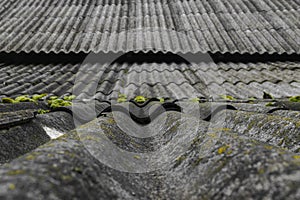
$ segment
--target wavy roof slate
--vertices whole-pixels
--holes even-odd
[[[133,98],[138,95],[142,95],[148,97],[167,97],[175,99],[179,99],[199,97],[210,97],[219,98],[219,95],[226,94],[233,96],[237,98],[246,99],[250,97],[262,98],[264,91],[272,94],[277,98],[299,95],[300,91],[300,64],[298,61],[292,62],[271,62],[245,63],[222,62],[218,63],[210,62],[192,63],[176,62],[150,62],[146,61],[141,63],[137,62],[129,63],[125,61],[123,62],[109,63],[94,63],[84,62],[86,63],[65,64],[61,63],[57,64],[32,64],[2,63],[0,67],[0,96],[14,96],[25,94],[47,93],[60,96],[71,94],[76,94],[78,98],[85,99],[95,98],[99,100],[109,100],[118,98],[119,93],[126,94],[129,98]]]
[[[247,53],[251,54],[258,53],[289,53],[300,53],[300,1],[266,0],[240,0],[220,1],[210,0],[202,1],[198,0],[164,1],[160,0],[154,1],[141,0],[137,1],[129,1],[125,0],[115,1],[96,0],[76,1],[29,0],[20,2],[2,1],[3,8],[0,12],[0,51],[11,52],[75,52],[99,52],[160,51],[178,53],[196,52]]]

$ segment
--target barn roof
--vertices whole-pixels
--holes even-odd
[[[100,199],[214,199],[242,198],[300,199],[300,121],[300,58],[300,0],[294,0],[114,0],[31,0],[23,1],[1,0],[0,6],[0,107],[0,199],[77,199],[81,198]]]

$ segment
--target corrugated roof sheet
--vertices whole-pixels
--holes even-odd
[[[153,121],[153,127],[160,127],[153,130],[155,134],[148,138],[134,137],[124,130],[115,119],[115,115],[109,114],[84,125],[69,133],[40,147],[29,153],[14,160],[7,165],[0,166],[0,197],[12,199],[25,198],[33,199],[37,196],[44,200],[50,196],[56,199],[72,199],[89,197],[93,199],[190,199],[252,199],[268,198],[275,199],[299,199],[299,174],[300,168],[299,155],[285,148],[286,144],[296,147],[299,142],[299,128],[296,120],[274,115],[265,115],[236,111],[228,113],[228,120],[223,128],[194,117],[176,112],[166,112]],[[104,141],[111,140],[113,148],[105,149]],[[151,171],[147,173],[138,173],[140,168]],[[157,166],[158,170],[151,172],[152,166]],[[181,153],[175,150],[183,148]],[[222,118],[220,112],[217,118]],[[186,144],[186,149],[180,145]]]
[[[168,97],[176,99],[199,97],[207,97],[211,96],[217,98],[223,94],[227,94],[237,98],[245,99],[251,97],[262,98],[264,91],[271,93],[274,97],[279,98],[298,95],[300,94],[300,62],[271,62],[245,63],[222,62],[218,63],[208,62],[195,63],[155,62],[129,63],[125,62],[105,63],[49,64],[8,64],[2,63],[0,66],[0,95],[13,97],[22,94],[48,93],[61,96],[74,93],[82,99],[87,98],[95,98],[101,100],[108,100],[117,98],[119,93],[126,94],[129,98],[133,98],[138,95],[142,95],[148,97]]]
[[[254,53],[300,53],[300,0],[230,0],[226,1],[214,0],[171,0],[167,1],[159,0],[154,1],[142,0],[133,1],[125,0],[108,1],[104,0],[71,0],[67,1],[51,0],[30,0],[26,1],[2,1],[0,11],[0,51],[11,52],[42,52],[119,52],[140,51],[189,52]]]

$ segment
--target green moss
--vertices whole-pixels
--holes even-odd
[[[118,97],[117,102],[119,103],[123,103],[127,101],[127,96],[124,94],[119,94]]]
[[[292,96],[294,97],[291,97],[290,96],[289,101],[294,102],[300,102],[300,96]]]
[[[64,99],[66,101],[71,101],[75,99],[77,97],[75,95],[71,95],[69,96],[65,96]]]
[[[10,190],[15,190],[16,186],[14,185],[16,184],[10,183],[8,187]]]
[[[55,99],[53,100],[48,100],[48,105],[52,108],[57,108],[61,107],[72,106],[72,102],[61,99]]]
[[[235,98],[229,95],[220,95],[221,98],[225,100],[233,101],[236,100]]]
[[[137,155],[135,155],[134,158],[139,160],[140,158],[141,160],[141,157]]]
[[[48,99],[51,100],[55,100],[59,98],[56,96],[52,96]]]
[[[5,103],[12,103],[27,102],[32,102],[37,103],[37,101],[46,96],[47,96],[47,94],[43,94],[37,95],[38,94],[34,95],[32,96],[34,97],[30,98],[29,95],[23,95],[19,96],[14,99],[10,98],[2,98],[2,102]]]
[[[5,97],[6,98],[2,98],[2,103],[19,103],[14,100],[15,99]]]
[[[40,100],[44,97],[48,95],[44,93],[45,94],[38,94],[40,95],[36,94],[31,97],[33,98],[32,99],[36,101]]]
[[[190,101],[194,103],[199,103],[200,99],[201,98],[195,97],[197,98],[191,98]]]
[[[146,98],[143,96],[136,96],[134,99],[134,101],[138,103],[142,103],[146,102],[147,98]]]
[[[267,107],[275,107],[276,105],[276,103],[274,102],[270,102],[265,105]]]
[[[127,99],[123,98],[118,98],[117,101],[119,103],[123,103],[127,101]]]
[[[50,112],[50,110],[46,110],[40,109],[38,110],[38,114],[45,114]]]
[[[257,99],[254,97],[250,97],[248,100],[249,103],[254,103]]]
[[[18,97],[17,98],[16,96],[15,101],[20,102],[36,102],[36,101],[28,97],[30,96],[27,95],[23,95]]]
[[[157,99],[161,102],[159,103],[164,103],[165,101],[165,99],[163,98],[159,98]]]
[[[7,171],[7,175],[13,176],[23,174],[25,174],[25,171],[23,170],[12,170],[8,172]]]

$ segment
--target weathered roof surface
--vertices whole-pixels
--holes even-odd
[[[286,142],[268,144],[259,135],[253,134],[249,126],[249,132],[241,132],[237,129],[219,126],[221,111],[211,122],[200,120],[187,114],[181,114],[177,112],[167,112],[154,119],[153,124],[160,124],[160,120],[167,122],[160,125],[160,129],[155,129],[157,135],[145,139],[132,136],[120,129],[114,117],[110,114],[101,117],[56,140],[42,146],[28,154],[0,167],[0,197],[8,199],[25,198],[48,198],[59,199],[74,198],[109,199],[170,199],[201,199],[205,198],[212,199],[245,198],[298,199],[300,195],[299,187],[300,181],[300,163],[297,154],[279,147]],[[137,166],[142,166],[144,159],[148,160],[147,153],[161,148],[162,153],[151,157],[151,164],[160,168],[156,171],[145,173],[129,173],[116,170],[106,166],[99,156],[106,155],[101,142],[106,136],[118,147],[130,153],[126,155],[117,156],[118,152],[110,154],[116,166],[124,166],[121,160],[125,159],[129,171]],[[276,114],[266,118],[264,127],[259,125],[261,119],[257,114],[248,113],[249,120],[256,120],[252,124],[258,123],[256,128],[267,137],[272,137],[274,132],[263,132],[268,128],[275,130],[289,129],[299,135],[299,126],[295,123]],[[187,143],[187,150],[176,156],[175,146]],[[292,136],[287,132],[282,132],[282,138],[287,137],[299,142],[299,138]],[[242,111],[236,111],[229,115],[229,119]],[[275,127],[271,124],[276,122],[276,118],[282,121]],[[244,122],[240,120],[235,124],[242,127]],[[98,155],[92,154],[98,151]],[[287,129],[286,124],[290,124]]]
[[[254,53],[289,53],[300,53],[300,11],[300,0],[232,0],[228,1],[208,0],[151,1],[143,0],[136,1],[122,0],[109,1],[103,0],[70,1],[46,0],[10,1],[1,1],[0,16],[0,51],[11,52],[70,52],[120,52],[138,51],[189,52]]]
[[[43,108],[47,107],[40,104],[36,105],[33,103],[21,103],[17,105],[0,105],[0,165],[8,162],[37,148],[38,147],[47,142],[49,142],[52,137],[51,132],[57,132],[61,135],[75,128],[72,116],[65,112],[53,112],[46,115],[37,115],[37,111],[39,108]]]
[[[144,57],[150,57],[150,59],[141,62],[128,58],[113,62],[91,62],[88,60],[82,63],[65,63],[63,59],[59,60],[55,63],[42,62],[30,63],[3,62],[0,66],[1,73],[0,82],[0,96],[14,97],[23,94],[35,94],[46,93],[61,96],[73,93],[77,95],[79,99],[88,99],[109,100],[118,98],[118,94],[126,94],[129,99],[138,95],[142,95],[149,98],[166,97],[174,99],[201,97],[209,97],[220,98],[220,95],[228,94],[236,98],[245,99],[251,97],[262,98],[264,90],[277,98],[300,95],[300,61],[286,62],[269,62],[265,61],[261,62],[222,62],[214,63],[213,61],[203,62],[188,62],[173,55],[167,55],[162,57],[160,61],[152,60],[156,55],[149,55],[145,54]],[[136,55],[137,58],[142,55]]]
[[[300,103],[287,101],[287,97],[300,95],[300,0],[71,0],[31,0],[23,1],[1,0],[0,5],[0,97],[16,97],[23,94],[50,94],[34,103],[0,103],[0,199],[202,199],[300,199]],[[47,100],[54,95],[63,97],[71,94],[77,95],[72,107],[49,108]],[[139,103],[134,98],[138,96],[147,101]]]

